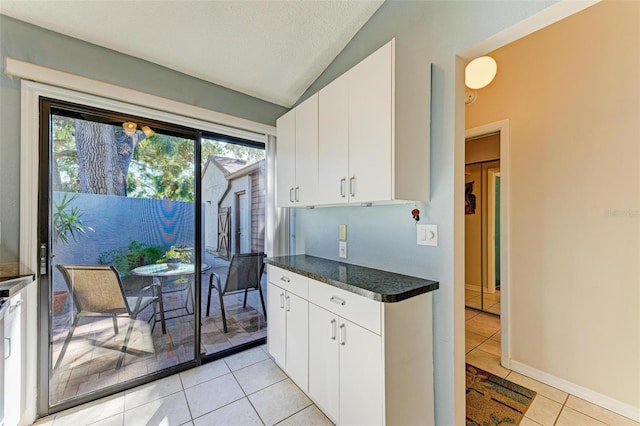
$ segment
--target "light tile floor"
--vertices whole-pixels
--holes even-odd
[[[468,363],[537,392],[533,402],[527,411],[520,425],[525,426],[588,426],[592,425],[629,426],[640,426],[640,423],[636,422],[562,391],[500,366],[500,318],[495,316],[470,309],[465,309],[466,319],[466,359]]]
[[[106,398],[65,411],[38,421],[37,426],[126,425],[162,426],[185,425],[328,425],[332,424],[321,412],[268,357],[265,345]],[[467,362],[485,370],[536,391],[537,395],[520,424],[524,426],[587,426],[591,425],[636,426],[640,424],[591,403],[500,366],[500,323],[498,317],[466,309],[466,340]]]
[[[155,426],[192,425],[196,426],[211,425],[333,425],[324,415],[267,355],[265,345],[241,353],[84,405],[39,420],[35,424],[39,426],[90,425],[110,426],[114,425]]]

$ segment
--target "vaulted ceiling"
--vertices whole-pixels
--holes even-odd
[[[141,0],[96,0],[84,1],[62,0],[1,0],[0,13],[42,27],[130,55],[287,107],[292,106],[382,4],[384,0],[328,0],[318,1],[296,0],[283,1],[279,0],[167,0],[163,1]]]

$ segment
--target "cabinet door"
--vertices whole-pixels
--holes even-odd
[[[278,364],[284,369],[286,364],[286,323],[285,300],[285,291],[279,287],[269,282],[267,296],[267,306],[269,322],[267,329],[267,337],[268,351]]]
[[[392,157],[393,147],[392,123],[393,109],[393,43],[390,42],[355,66],[348,74],[349,78],[349,174],[351,202],[365,202],[389,200],[393,199],[392,187],[393,173]]]
[[[309,308],[309,394],[314,400],[332,420],[337,423],[339,418],[339,353],[337,335],[338,337],[338,317],[326,310],[310,303]]]
[[[296,185],[294,191],[294,197],[298,206],[307,206],[317,204],[318,179],[318,95],[317,93],[296,107],[295,143]]]
[[[304,392],[308,392],[308,308],[309,302],[291,293],[287,292],[285,296],[286,316],[286,372],[289,376]]]
[[[321,90],[319,94],[319,139],[318,143],[319,185],[318,195],[320,204],[335,204],[347,202],[349,138],[348,96],[348,74],[344,74]]]
[[[22,317],[22,293],[10,298],[8,302],[10,306],[6,310],[4,321],[4,355],[4,359],[0,359],[0,362],[4,362],[4,381],[0,385],[4,387],[4,425],[18,425],[23,407],[23,398],[22,400],[24,378],[23,373],[22,356],[22,337],[24,333]]]
[[[295,171],[295,145],[296,119],[295,110],[292,110],[279,118],[276,123],[277,127],[276,166],[276,199],[277,207],[294,207]]]
[[[339,390],[340,400],[339,405],[340,409],[339,422],[346,425],[382,425],[383,387],[383,374],[381,337],[349,321],[340,318],[338,334],[340,353],[340,386]]]

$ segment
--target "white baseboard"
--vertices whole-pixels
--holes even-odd
[[[511,360],[509,368],[514,371],[548,385],[556,388],[587,401],[640,423],[640,408],[599,393],[590,389],[581,386],[524,364],[517,361]]]

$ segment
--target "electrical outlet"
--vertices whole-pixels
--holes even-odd
[[[340,241],[339,244],[339,257],[342,258],[347,258],[347,242],[345,241]]]

